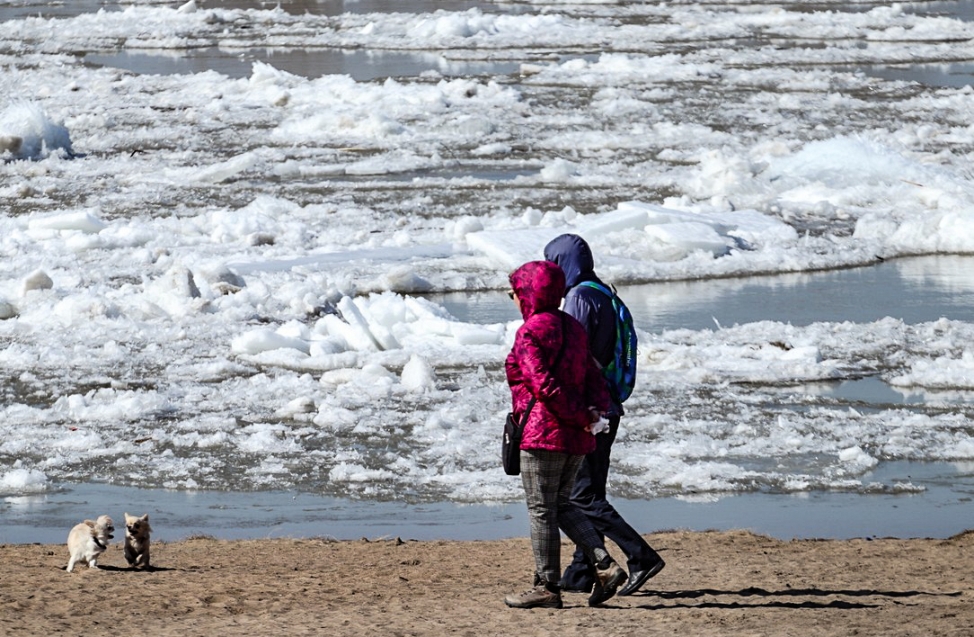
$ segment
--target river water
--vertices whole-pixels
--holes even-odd
[[[294,537],[320,536],[344,539],[397,536],[414,539],[486,539],[525,535],[527,524],[523,503],[484,506],[443,503],[416,505],[403,502],[351,501],[298,492],[194,492],[141,489],[100,484],[61,484],[51,493],[0,499],[0,542],[62,542],[68,529],[79,520],[122,501],[139,504],[136,513],[151,512],[160,540],[174,540],[198,534],[227,538]],[[813,273],[649,284],[620,289],[642,329],[653,332],[683,328],[699,330],[767,320],[803,325],[820,321],[870,322],[889,316],[914,324],[943,318],[974,321],[974,264],[971,257],[931,256],[879,263],[871,267]],[[818,492],[794,494],[751,493],[698,500],[683,497],[614,501],[634,526],[646,532],[673,528],[706,529],[748,528],[779,537],[852,537],[872,535],[946,537],[972,526],[971,501],[974,496],[974,463],[926,463],[901,461],[880,463],[871,474],[879,482],[907,481],[925,489],[911,494],[869,494]],[[446,76],[491,75],[518,72],[515,62],[457,61],[436,53],[347,50],[292,50],[254,49],[231,51],[214,48],[184,52],[180,55],[126,52],[85,54],[86,62],[147,74],[182,74],[214,70],[235,78],[250,75],[254,61],[264,61],[286,71],[307,77],[344,73],[359,81],[419,75],[430,70]],[[346,12],[465,10],[473,7],[497,11],[496,6],[470,1],[382,0],[282,2],[284,10],[336,15]],[[824,384],[814,390],[862,409],[922,402],[924,397],[898,393],[875,377]],[[858,68],[873,76],[937,86],[965,86],[974,80],[974,64],[953,64]],[[501,293],[432,295],[460,320],[489,324],[515,318],[508,298]],[[64,17],[97,10],[120,10],[116,3],[77,0],[70,3],[26,2],[0,7],[0,21],[32,15]],[[930,2],[905,5],[917,11],[974,20],[974,2]],[[206,6],[268,8],[278,3],[255,1],[206,2]],[[955,401],[972,399],[961,391]]]
[[[355,49],[297,49],[257,48],[241,50],[212,47],[163,53],[120,51],[109,53],[87,53],[83,59],[94,65],[118,68],[142,74],[187,74],[213,70],[233,78],[249,77],[255,61],[264,62],[286,72],[309,78],[342,73],[362,82],[392,77],[415,77],[431,70],[448,77],[513,74],[519,71],[521,63],[514,61],[467,61],[450,59],[448,53],[375,51]],[[274,2],[259,0],[208,0],[200,6],[212,9],[271,9],[278,7],[290,13],[336,16],[346,13],[365,14],[379,12],[424,13],[476,9],[486,12],[516,13],[529,10],[528,6],[499,5],[468,0],[435,1],[431,0],[322,0]],[[859,71],[871,76],[889,80],[910,81],[933,87],[961,87],[974,83],[974,62],[953,62],[945,64],[905,64],[889,66],[865,66],[839,70]],[[0,21],[33,16],[64,18],[99,10],[116,11],[125,9],[120,3],[91,0],[63,3],[26,0],[9,6],[0,6]],[[940,15],[974,22],[974,3],[970,0],[948,1],[902,3],[905,10],[921,15]],[[839,5],[842,11],[866,11],[875,5],[863,4]]]
[[[647,331],[679,329],[710,329],[766,320],[801,326],[817,322],[841,322],[870,323],[889,316],[911,324],[946,318],[964,321],[974,320],[974,268],[970,257],[941,255],[894,260],[869,267],[781,275],[671,282],[619,287],[619,292],[631,309],[638,327]],[[505,294],[454,294],[429,296],[443,305],[460,320],[481,323],[508,321],[519,317]]]
[[[0,542],[62,542],[66,530],[90,511],[106,510],[117,502],[138,502],[139,512],[150,511],[158,529],[166,529],[159,539],[174,540],[193,535],[210,535],[222,538],[323,537],[346,539],[395,536],[413,539],[488,539],[523,535],[528,526],[523,503],[483,506],[445,502],[419,504],[346,500],[301,492],[193,492],[130,488],[101,484],[64,484],[52,493],[6,498],[0,502]],[[885,262],[872,267],[803,274],[649,284],[621,289],[643,330],[656,331],[681,328],[704,329],[770,319],[802,325],[820,321],[852,320],[866,323],[889,315],[912,324],[946,318],[969,321],[974,317],[974,257],[932,256]],[[613,500],[633,525],[646,532],[678,528],[699,530],[745,528],[782,538],[803,537],[845,538],[877,535],[900,537],[947,537],[970,527],[974,482],[974,463],[941,463],[898,461],[880,463],[863,481],[908,482],[923,488],[923,492],[906,494],[868,494],[817,492],[793,494],[751,493],[701,498],[673,497],[648,500]],[[817,384],[815,392],[863,409],[922,402],[922,396],[900,394],[876,378]],[[511,302],[503,292],[432,296],[460,320],[488,323],[513,319]],[[974,399],[962,391],[955,400]]]

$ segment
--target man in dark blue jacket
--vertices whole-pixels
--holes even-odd
[[[612,447],[623,411],[622,404],[616,400],[608,415],[609,429],[596,435],[597,449],[587,456],[578,472],[571,498],[574,504],[588,515],[597,530],[617,544],[626,553],[629,575],[627,583],[618,591],[617,595],[631,595],[663,568],[664,562],[636,530],[632,528],[606,499],[606,488]],[[597,289],[580,283],[590,281],[607,287],[595,274],[592,252],[586,241],[576,234],[563,234],[550,241],[544,248],[544,258],[559,265],[566,275],[566,290],[563,310],[575,318],[585,327],[589,337],[590,351],[603,368],[613,359],[617,336],[615,314],[610,297]],[[564,591],[590,592],[595,582],[595,570],[580,550],[576,550],[572,561],[563,574],[561,585]]]

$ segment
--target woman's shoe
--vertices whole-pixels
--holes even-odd
[[[505,601],[506,605],[513,608],[562,608],[563,606],[560,593],[553,592],[549,590],[543,585],[537,585],[528,591],[517,595],[513,594],[506,596]]]

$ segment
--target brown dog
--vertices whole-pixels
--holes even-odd
[[[114,528],[112,519],[106,515],[101,515],[95,521],[87,520],[73,527],[68,536],[67,543],[70,557],[66,570],[70,573],[77,562],[86,562],[90,568],[98,569],[97,560],[100,555],[107,550],[108,541],[113,538]]]
[[[150,568],[150,535],[151,531],[148,514],[138,517],[125,513],[125,527],[124,556],[130,567],[146,569]]]

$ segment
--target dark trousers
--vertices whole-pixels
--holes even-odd
[[[619,416],[611,416],[608,431],[596,435],[597,449],[586,456],[577,474],[571,497],[572,503],[587,515],[600,536],[607,537],[618,545],[626,555],[629,572],[647,569],[661,559],[636,530],[632,528],[606,499],[606,489],[611,451],[619,426]],[[561,581],[562,588],[590,591],[595,581],[595,569],[583,551],[576,547],[572,563],[566,568]]]

